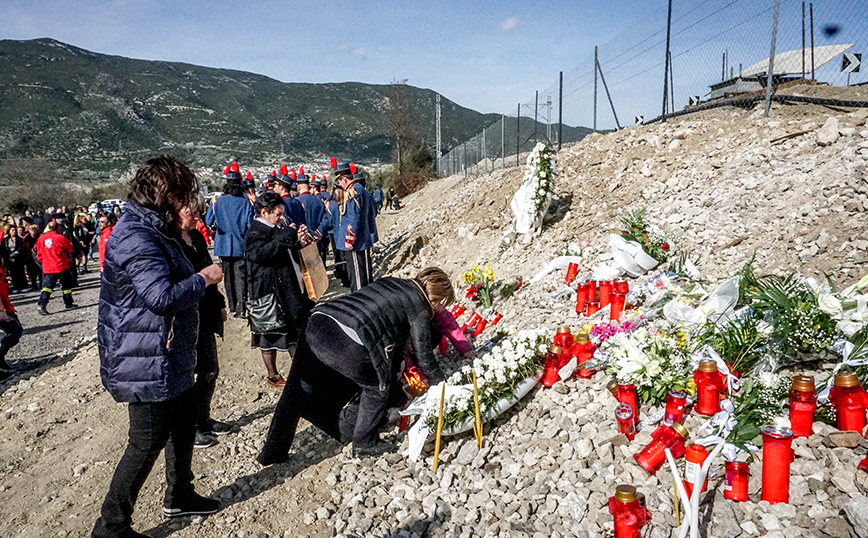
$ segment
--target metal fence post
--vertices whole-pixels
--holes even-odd
[[[670,52],[671,21],[672,11],[672,0],[669,0],[668,5],[667,31],[666,34],[666,49],[664,61],[665,66],[664,69],[664,82],[663,103],[663,107],[661,121],[665,122],[667,111],[667,105],[669,78],[669,64],[668,60]]]
[[[516,137],[516,167],[520,166],[520,113],[521,105],[519,102],[517,110],[517,121],[516,130],[517,132]]]
[[[558,142],[558,151],[560,151],[562,146],[562,139],[563,117],[563,71],[560,71],[559,80],[559,101]]]
[[[775,54],[780,4],[780,0],[775,0],[775,7],[772,34],[771,47],[769,59],[769,70],[767,79],[766,94],[764,117],[768,118],[770,113],[772,86],[774,75],[774,60]]]
[[[501,149],[502,165],[502,169],[505,169],[505,117],[502,113],[501,118]]]

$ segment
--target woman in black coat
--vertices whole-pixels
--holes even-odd
[[[276,367],[277,351],[288,352],[295,346],[300,329],[304,327],[311,309],[315,305],[307,296],[299,264],[298,250],[312,241],[304,224],[299,229],[293,224],[288,224],[284,216],[285,207],[282,198],[273,192],[266,192],[257,199],[254,208],[255,217],[247,233],[245,242],[248,265],[249,297],[251,302],[274,293],[285,323],[284,327],[273,332],[259,333],[252,331],[251,346],[260,349],[267,372],[267,383],[276,387],[282,387],[286,384]]]
[[[205,448],[219,444],[214,436],[231,432],[231,427],[226,423],[214,420],[210,416],[211,402],[216,386],[219,369],[217,350],[216,335],[223,336],[224,323],[227,319],[226,302],[215,283],[206,287],[205,294],[198,305],[199,315],[198,337],[196,346],[197,358],[195,369],[196,379],[194,386],[196,423],[195,448]],[[185,256],[193,266],[194,271],[199,271],[214,263],[209,252],[205,239],[196,227],[199,221],[199,208],[204,205],[204,200],[197,196],[195,200],[179,212],[179,217],[174,222],[176,226],[174,232]]]
[[[257,460],[264,465],[286,461],[299,420],[302,416],[338,440],[352,440],[354,457],[361,458],[378,454],[392,447],[379,439],[378,429],[386,414],[391,386],[403,362],[406,343],[410,341],[417,354],[417,364],[432,385],[444,379],[433,353],[430,324],[436,312],[444,309],[456,299],[449,276],[437,268],[427,268],[412,279],[382,278],[353,293],[319,305],[313,310],[295,355],[287,383],[276,408],[265,445]],[[359,396],[358,406],[345,406],[355,395]]]

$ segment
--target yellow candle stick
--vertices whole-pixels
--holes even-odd
[[[438,467],[442,428],[443,427],[444,409],[445,393],[446,383],[444,382],[442,387],[438,421],[436,430],[435,447],[433,467],[433,473],[436,473]]]
[[[478,388],[475,370],[473,370],[472,374],[474,393],[475,416],[474,431],[479,449],[482,449],[482,442],[483,428],[481,418]]]

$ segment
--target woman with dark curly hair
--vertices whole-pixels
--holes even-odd
[[[294,348],[299,332],[305,325],[310,311],[314,304],[307,296],[299,263],[298,250],[312,241],[304,225],[297,227],[284,218],[285,205],[282,198],[274,192],[265,192],[254,203],[255,218],[251,224],[246,237],[249,283],[249,295],[251,302],[274,293],[283,317],[284,327],[268,332],[260,333],[252,329],[251,346],[260,349],[267,372],[266,382],[273,387],[283,387],[285,383],[276,366],[277,352],[289,352]]]
[[[197,305],[204,296],[207,286],[220,282],[223,274],[217,265],[211,264],[196,272],[172,233],[173,224],[199,193],[199,182],[188,167],[173,157],[164,155],[147,161],[137,172],[131,183],[126,211],[107,240],[99,300],[98,339],[101,378],[104,386],[117,402],[127,402],[130,423],[128,445],[115,471],[92,536],[96,538],[144,537],[130,528],[135,500],[160,453],[165,447],[167,487],[164,502],[165,517],[215,513],[220,507],[219,501],[195,494],[191,464],[195,432],[195,412],[194,375],[199,317]]]

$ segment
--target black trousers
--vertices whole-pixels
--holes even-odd
[[[25,265],[28,276],[30,280],[30,287],[34,290],[39,288],[41,283],[42,275],[41,270],[35,261],[31,257],[25,261]]]
[[[164,500],[164,506],[172,506],[193,494],[191,463],[195,435],[194,416],[191,410],[194,405],[194,391],[189,389],[172,399],[164,402],[130,403],[128,409],[130,422],[127,447],[115,471],[98,519],[92,533],[92,538],[110,538],[121,537],[129,533],[134,505],[138,495],[160,452],[165,448],[167,488]]]
[[[0,323],[0,328],[5,333],[4,336],[0,342],[0,359],[4,359],[7,352],[19,342],[23,332],[23,328],[18,318],[16,313],[8,313],[9,320]]]
[[[341,283],[344,287],[350,287],[350,282],[345,259],[344,258],[344,251],[341,251],[336,248],[336,243],[332,234],[329,235],[333,255],[334,253],[334,269],[333,271],[335,278],[339,279]]]
[[[290,450],[300,418],[304,418],[342,443],[352,440],[355,446],[366,446],[356,441],[355,434],[359,419],[353,415],[356,407],[348,404],[360,397],[360,385],[322,361],[319,356],[328,352],[322,349],[327,346],[338,351],[346,350],[353,360],[363,360],[367,358],[367,351],[347,337],[339,327],[327,316],[315,315],[310,318],[306,329],[301,333],[286,384],[276,407],[262,453],[265,459],[274,461],[284,458]],[[378,427],[383,415],[376,409],[373,415]],[[366,410],[364,422],[371,421],[370,414]],[[311,345],[315,339],[319,352],[315,352]],[[355,347],[347,347],[348,342]]]
[[[345,259],[351,285],[350,287],[351,291],[357,291],[370,283],[373,279],[373,273],[370,254],[368,250],[360,251],[342,251],[342,254]]]
[[[246,273],[246,267],[243,257],[220,257],[224,278],[224,283],[229,310],[236,314],[245,314],[245,302],[247,298]]]
[[[25,271],[25,266],[24,262],[18,260],[12,261],[10,260],[7,265],[8,270],[11,281],[11,288],[15,290],[23,290],[27,289],[27,279]]]
[[[59,273],[47,273],[43,274],[43,285],[41,294],[37,302],[38,306],[47,306],[53,289],[58,282],[61,284],[63,298],[65,305],[69,306],[73,304],[72,289],[73,285],[72,274],[68,268],[66,271]]]
[[[195,369],[196,378],[193,390],[195,394],[195,423],[197,431],[209,431],[211,403],[216,386],[216,382],[219,372],[216,338],[214,333],[207,330],[200,330],[197,342],[197,361]]]

